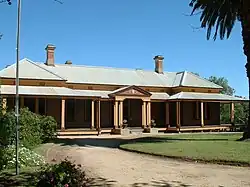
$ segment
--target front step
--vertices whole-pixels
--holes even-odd
[[[140,127],[128,127],[130,131],[131,134],[143,134],[144,129]]]

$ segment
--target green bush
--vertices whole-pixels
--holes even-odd
[[[81,187],[86,186],[85,182],[87,181],[85,174],[82,170],[80,165],[77,165],[77,166],[73,163],[66,159],[67,160],[65,160],[58,164],[52,165],[48,165],[43,168],[42,169],[41,173],[39,174],[37,187],[64,187],[68,186]]]
[[[8,112],[4,115],[0,117],[0,145],[5,146],[13,144],[15,141],[15,135],[16,125],[15,118],[15,114],[12,110],[12,112]]]
[[[23,146],[27,148],[33,148],[33,147],[42,143],[41,136],[42,136],[41,123],[40,116],[36,114],[31,112],[28,108],[22,108],[20,111],[20,139]]]
[[[41,125],[42,134],[41,138],[43,142],[47,142],[55,138],[56,138],[57,123],[55,119],[53,117],[49,116],[42,116],[40,117],[41,123],[40,121]]]
[[[53,117],[47,116],[41,116],[32,112],[27,108],[23,108],[21,109],[20,110],[20,115],[19,119],[20,123],[20,142],[24,147],[31,148],[35,147],[35,146],[48,141],[51,139],[55,138],[56,134],[57,123],[55,119]],[[13,145],[15,141],[16,133],[16,123],[15,112],[13,111],[9,111],[11,112],[8,112],[4,115],[0,116],[0,145],[6,146],[9,145]]]
[[[2,146],[0,146],[0,172],[3,168],[4,170],[5,165],[7,164],[7,160],[5,150],[6,149]]]
[[[41,166],[45,164],[45,161],[43,157],[31,150],[24,147],[20,147],[19,152],[19,165],[21,168],[26,167],[30,167]],[[14,144],[3,149],[4,150],[4,154],[2,156],[3,161],[4,159],[4,165],[3,163],[2,169],[10,169],[15,168],[16,160],[16,152]]]

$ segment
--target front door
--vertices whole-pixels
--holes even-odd
[[[124,115],[124,119],[126,119],[128,123],[128,127],[142,127],[142,101],[138,99],[128,99],[124,100],[124,110],[123,108]]]

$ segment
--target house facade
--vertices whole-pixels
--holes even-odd
[[[39,114],[52,116],[58,121],[58,128],[62,130],[73,129],[120,129],[125,119],[130,127],[142,127],[150,126],[153,119],[159,128],[172,129],[178,130],[183,127],[192,127],[197,126],[202,128],[208,126],[216,126],[220,125],[220,103],[230,104],[231,108],[231,123],[233,123],[234,117],[234,102],[244,102],[244,99],[218,93],[223,88],[188,71],[176,72],[167,72],[163,71],[164,56],[154,56],[155,70],[149,71],[138,69],[124,69],[105,67],[84,66],[75,65],[69,60],[64,64],[59,64],[55,63],[55,46],[51,45],[47,45],[46,50],[46,62],[35,62],[28,59],[21,60],[19,64],[20,86],[19,90],[20,96],[20,107],[27,107],[32,111]],[[14,109],[15,105],[15,84],[16,64],[13,64],[0,71],[1,85],[1,96],[6,110]]]

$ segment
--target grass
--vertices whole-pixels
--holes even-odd
[[[170,135],[153,137],[141,138],[130,141],[125,144],[120,145],[120,148],[125,150],[155,155],[181,159],[186,160],[198,161],[205,162],[211,162],[221,164],[225,164],[246,166],[250,166],[250,142],[235,141],[242,136],[238,134],[190,134]]]
[[[17,187],[15,186],[19,187],[34,186],[36,172],[38,168],[31,167],[29,168],[23,168],[21,171],[19,176],[16,176],[15,174],[15,170],[5,170],[0,172],[0,186],[9,187]]]

